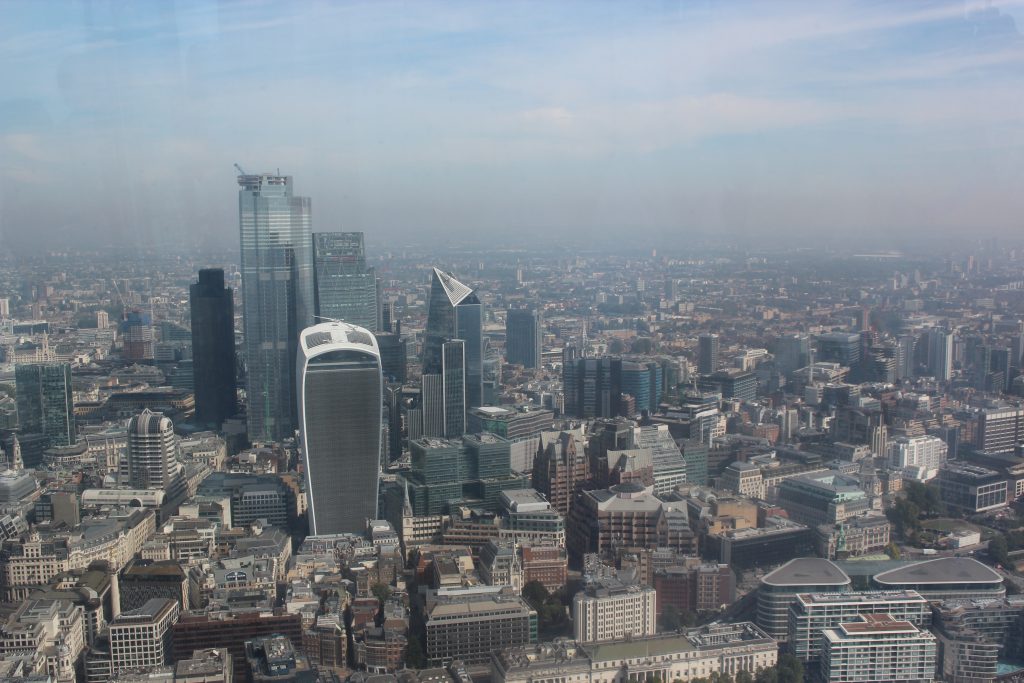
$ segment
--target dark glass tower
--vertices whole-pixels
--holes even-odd
[[[297,421],[294,369],[300,331],[314,323],[314,289],[312,256],[311,199],[292,195],[292,177],[269,174],[238,176],[245,358],[247,370],[246,381],[248,437],[254,441],[279,441],[292,435]]]
[[[362,327],[372,332],[377,332],[380,316],[377,284],[374,269],[366,266],[363,232],[331,232],[314,234],[314,255],[317,315],[327,319],[339,320]]]
[[[483,336],[482,332],[483,316],[482,304],[471,288],[458,281],[453,275],[434,268],[433,273],[423,354],[423,374],[440,374],[443,370],[443,344],[452,339],[463,339],[465,350],[465,406],[470,408],[482,405],[483,387]]]
[[[367,519],[376,519],[382,442],[383,388],[379,351],[374,336],[367,330],[344,323],[330,322],[310,327],[302,332],[297,361],[299,411],[311,535],[365,532]]]
[[[543,334],[541,317],[538,311],[522,309],[510,309],[507,314],[506,323],[506,359],[508,363],[520,364],[527,368],[538,368],[541,364],[542,332]]]
[[[719,344],[719,338],[717,334],[701,334],[698,339],[698,370],[700,374],[709,374],[714,373],[718,366]]]
[[[224,420],[237,412],[236,359],[234,328],[233,291],[225,286],[223,269],[201,269],[197,281],[190,286],[190,304],[196,422],[202,425],[219,429]]]
[[[68,363],[18,364],[15,369],[16,394],[20,431],[26,434],[42,434],[48,446],[66,446],[76,444],[76,430],[72,394],[71,369]]]

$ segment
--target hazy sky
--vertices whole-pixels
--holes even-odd
[[[236,162],[249,172],[279,169],[294,176],[298,192],[312,197],[314,230],[366,230],[371,245],[440,241],[474,235],[511,243],[521,236],[564,237],[566,241],[615,236],[671,247],[684,243],[688,235],[727,232],[772,241],[780,232],[804,240],[815,234],[910,236],[966,230],[979,234],[1024,235],[1024,6],[1009,2],[767,2],[322,2],[0,1],[0,248],[123,240],[131,245],[176,239],[222,247],[238,243]]]

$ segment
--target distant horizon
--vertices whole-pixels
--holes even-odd
[[[1024,231],[1024,49],[1022,0],[924,0],[908,3],[844,0],[834,3],[494,2],[238,3],[197,0],[179,3],[69,4],[59,13],[49,3],[7,2],[0,32],[0,159],[0,249],[33,252],[54,245],[184,243],[217,250],[238,243],[236,164],[253,173],[269,168],[294,177],[296,194],[311,197],[314,231],[361,230],[387,244],[489,243],[616,243],[673,249],[723,233],[738,241],[860,245],[859,250],[909,249],[926,242],[993,236],[1012,238]]]

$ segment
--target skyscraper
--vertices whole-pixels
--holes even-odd
[[[292,177],[267,174],[238,176],[244,332],[247,369],[248,435],[254,441],[276,441],[292,435],[296,421],[294,371],[299,332],[313,323],[314,297],[312,254],[311,209],[309,198],[293,196]]]
[[[76,433],[71,378],[71,369],[69,363],[47,363],[43,364],[20,364],[15,367],[16,398],[21,433],[42,434],[49,446],[65,446],[76,444]]]
[[[196,420],[199,424],[213,426],[219,429],[225,419],[235,414],[237,410],[236,387],[236,359],[234,329],[234,314],[232,290],[224,286],[224,273],[222,269],[200,269],[197,282],[190,286],[191,329]]]
[[[928,331],[928,371],[937,381],[948,381],[952,376],[953,352],[953,334],[941,328],[933,328]]]
[[[795,334],[781,337],[775,341],[775,358],[778,369],[786,377],[796,370],[806,367],[810,361],[810,339],[807,335]]]
[[[377,333],[380,316],[377,282],[373,268],[366,266],[363,232],[330,232],[314,234],[314,266],[317,315],[324,318],[340,320]]]
[[[155,349],[155,338],[151,315],[142,311],[134,310],[127,313],[120,326],[123,348],[123,358],[130,361],[153,360]]]
[[[719,338],[717,334],[706,333],[699,336],[698,341],[698,372],[701,374],[711,374],[718,368],[719,343]]]
[[[520,364],[527,368],[538,368],[541,364],[542,337],[543,333],[541,316],[538,311],[525,309],[510,309],[507,314],[506,321],[506,362]]]
[[[376,518],[382,439],[383,384],[379,350],[374,336],[366,329],[341,322],[327,322],[307,328],[302,332],[297,359],[298,401],[311,534],[320,535],[365,531],[366,520]]]
[[[442,344],[442,365],[441,372],[423,374],[422,379],[421,404],[423,412],[423,436],[456,438],[464,434],[466,425],[466,409],[465,382],[466,370],[465,345],[463,339],[448,340]]]
[[[437,374],[443,371],[443,344],[453,339],[463,339],[465,354],[465,407],[478,407],[482,404],[483,388],[483,336],[482,332],[483,314],[481,302],[471,288],[455,279],[453,275],[434,268],[428,311],[428,317],[423,352],[423,374]]]
[[[172,421],[161,413],[144,409],[141,413],[130,419],[127,432],[127,449],[121,472],[123,482],[132,488],[146,489],[151,488],[168,490],[173,487],[180,469],[177,460],[177,442],[174,434]]]

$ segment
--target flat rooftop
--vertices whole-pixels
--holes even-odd
[[[692,651],[696,648],[685,635],[680,634],[668,636],[638,639],[630,642],[612,642],[593,645],[584,645],[583,647],[595,662],[600,661],[631,659],[657,656]]]
[[[972,558],[944,557],[923,561],[880,573],[873,578],[876,582],[883,585],[902,585],[906,584],[925,585],[963,584],[967,583],[997,585],[1002,584],[1003,578],[991,568]]]
[[[776,587],[797,586],[841,586],[850,584],[850,578],[831,561],[819,558],[799,558],[792,560],[761,578],[763,584]]]

